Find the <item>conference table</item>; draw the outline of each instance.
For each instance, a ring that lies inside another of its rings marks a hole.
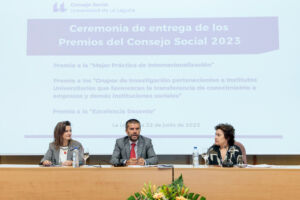
[[[241,199],[245,200],[250,199],[300,199],[300,166],[253,166],[246,168],[232,168],[210,167],[200,166],[198,169],[188,165],[175,165],[171,168],[151,167],[126,167],[96,166],[86,166],[78,168],[66,167],[43,167],[35,165],[0,165],[0,199],[82,199],[96,200],[103,199],[107,200],[114,199],[126,199],[136,192],[140,192],[143,187],[144,183],[151,183],[157,185],[170,184],[174,178],[176,178],[182,174],[184,180],[184,184],[189,187],[191,192],[199,193],[208,199],[231,199],[229,200]]]

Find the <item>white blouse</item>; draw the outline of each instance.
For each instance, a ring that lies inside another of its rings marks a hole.
[[[59,161],[60,165],[67,160],[68,146],[66,147],[61,146],[60,149],[59,157]]]

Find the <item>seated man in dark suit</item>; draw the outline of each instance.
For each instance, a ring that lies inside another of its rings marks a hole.
[[[135,119],[131,119],[126,122],[126,130],[127,136],[122,138],[117,139],[110,163],[114,165],[153,165],[157,164],[158,160],[156,155],[154,151],[152,143],[150,139],[141,135],[140,134],[141,129],[139,121]]]

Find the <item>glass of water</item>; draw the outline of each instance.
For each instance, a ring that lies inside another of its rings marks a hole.
[[[209,165],[208,164],[208,148],[202,148],[202,149],[201,153],[202,151],[201,155],[204,160],[205,166]]]
[[[89,149],[87,148],[85,149],[84,150],[84,165],[86,165],[86,162],[89,157]]]
[[[239,155],[237,159],[237,166],[240,167],[244,167],[243,159],[242,155]]]

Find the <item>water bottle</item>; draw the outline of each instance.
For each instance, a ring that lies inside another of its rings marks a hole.
[[[199,153],[197,148],[195,145],[192,156],[193,162],[193,167],[195,168],[199,167]]]
[[[73,167],[75,168],[79,167],[79,151],[77,147],[76,146],[73,150]]]

